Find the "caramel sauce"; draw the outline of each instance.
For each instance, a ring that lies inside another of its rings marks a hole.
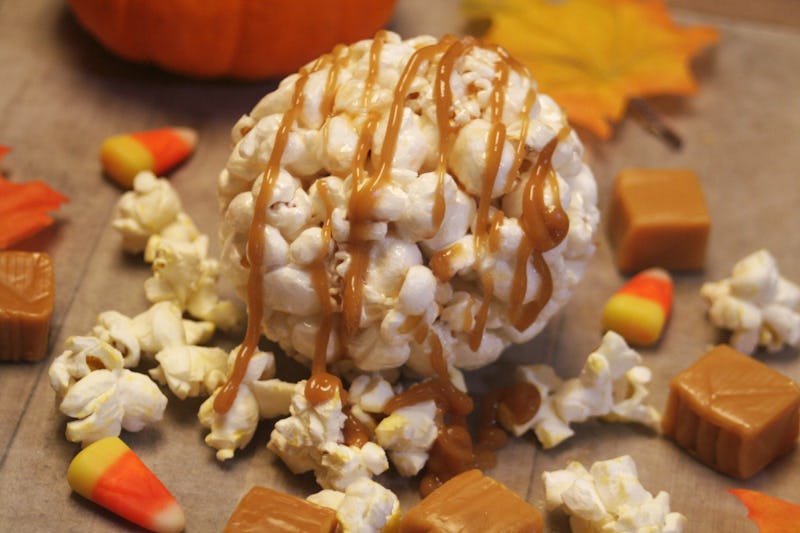
[[[248,261],[251,266],[248,276],[248,320],[245,338],[236,356],[234,366],[228,379],[219,391],[214,401],[214,410],[218,413],[226,413],[230,408],[238,393],[238,389],[245,374],[250,360],[257,347],[260,336],[263,313],[263,274],[261,270],[265,245],[264,234],[266,223],[266,213],[280,170],[280,161],[287,144],[290,131],[300,112],[304,101],[303,90],[310,74],[310,70],[302,69],[295,85],[291,107],[283,116],[275,137],[274,146],[263,175],[261,185],[254,209],[254,214],[248,236],[247,253]],[[313,71],[323,60],[319,60],[312,67]]]
[[[436,277],[443,282],[449,281],[456,273],[453,267],[453,257],[460,255],[464,253],[464,245],[456,241],[456,243],[446,248],[437,251],[433,253],[429,261],[429,266]]]
[[[345,409],[346,418],[343,429],[344,441],[346,445],[351,446],[361,447],[371,440],[372,433],[370,428],[355,416],[349,407]]]

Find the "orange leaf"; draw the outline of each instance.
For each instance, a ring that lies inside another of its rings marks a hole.
[[[748,517],[756,523],[759,528],[760,533],[800,533],[800,505],[793,504],[780,499],[769,496],[760,492],[743,489],[728,489],[728,492],[740,499],[748,509]]]
[[[33,235],[54,222],[46,213],[59,209],[61,204],[68,201],[67,197],[49,187],[46,183],[38,180],[26,183],[18,183],[10,182],[0,175],[0,250],[5,249],[16,242]],[[0,162],[9,149],[4,146],[0,145]]]
[[[624,114],[628,99],[663,94],[692,94],[697,88],[689,67],[691,57],[718,40],[718,31],[709,27],[680,28],[671,20],[662,0],[566,0],[558,2],[547,0],[463,0],[468,15],[489,17],[492,23],[484,38],[502,46],[530,69],[542,92],[550,95],[563,107],[571,122],[587,128],[602,138],[610,138],[612,121],[618,121]]]

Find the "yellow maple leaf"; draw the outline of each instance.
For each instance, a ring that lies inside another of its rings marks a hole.
[[[718,40],[718,32],[709,26],[679,27],[673,22],[662,0],[464,0],[464,8],[469,16],[490,18],[491,24],[483,39],[500,44],[530,69],[542,92],[550,95],[563,107],[571,122],[585,127],[604,139],[611,136],[611,122],[619,120],[624,114],[628,99],[663,94],[692,94],[697,87],[690,70],[691,57]]]

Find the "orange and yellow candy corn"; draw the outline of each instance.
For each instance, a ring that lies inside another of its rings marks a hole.
[[[629,344],[642,345],[650,345],[658,341],[671,310],[673,290],[672,279],[666,270],[659,268],[650,268],[635,275],[608,301],[603,311],[602,322],[604,330],[612,330],[622,335]]]
[[[168,127],[113,136],[105,140],[101,145],[100,158],[103,169],[112,180],[121,186],[130,189],[134,178],[140,171],[149,170],[158,176],[185,160],[193,152],[197,142],[197,132],[189,128]]]
[[[152,531],[163,533],[181,532],[185,526],[185,518],[182,510],[173,496],[125,443],[117,437],[108,437],[92,443],[76,455],[69,467],[67,475],[69,486],[79,494],[126,519]]]

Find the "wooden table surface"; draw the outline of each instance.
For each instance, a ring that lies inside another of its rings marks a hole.
[[[55,260],[57,290],[48,357],[39,364],[0,364],[0,531],[132,531],[136,529],[71,493],[65,479],[66,466],[80,447],[64,439],[66,418],[60,414],[46,376],[49,361],[60,353],[68,336],[88,332],[98,312],[113,309],[132,316],[148,308],[141,285],[149,275],[148,265],[121,252],[119,237],[109,224],[121,191],[102,177],[97,158],[99,143],[112,134],[168,125],[188,125],[201,132],[197,153],[171,176],[188,212],[217,247],[215,182],[230,149],[229,133],[233,123],[276,83],[195,82],[119,61],[104,51],[79,28],[63,2],[56,0],[27,2],[0,0],[0,142],[14,149],[3,163],[3,172],[18,180],[41,178],[71,198],[51,228],[17,248],[48,251]],[[677,277],[674,313],[662,343],[641,353],[654,372],[650,400],[663,412],[669,379],[722,337],[707,321],[699,290],[702,282],[726,277],[735,261],[762,247],[772,251],[785,277],[800,282],[800,180],[800,28],[762,22],[677,10],[680,20],[715,24],[722,32],[721,44],[695,64],[702,90],[691,99],[659,98],[653,103],[685,140],[682,151],[672,151],[629,119],[620,124],[612,141],[601,142],[585,134],[588,157],[598,180],[602,208],[606,206],[614,173],[630,166],[689,167],[701,177],[714,223],[705,271]],[[635,426],[591,422],[576,426],[576,436],[553,450],[543,451],[531,435],[515,440],[499,454],[499,465],[489,473],[543,510],[542,472],[562,468],[573,458],[586,464],[628,453],[636,460],[643,484],[650,492],[669,491],[673,508],[689,517],[689,532],[756,532],[743,507],[724,489],[740,485],[800,503],[800,452],[795,451],[744,483],[710,471],[664,438]],[[203,442],[205,432],[195,418],[199,400],[180,402],[172,396],[162,423],[123,437],[182,502],[191,532],[219,531],[241,496],[254,484],[270,486],[303,496],[317,490],[311,476],[294,476],[264,447],[272,424],[263,422],[248,449],[221,465]],[[474,391],[505,380],[516,362],[549,362],[562,377],[573,377],[600,339],[599,310],[623,280],[613,267],[605,233],[599,233],[596,257],[570,303],[534,341],[511,349],[500,363],[467,376]],[[460,28],[455,1],[400,0],[392,27],[404,35],[453,32]],[[800,354],[789,349],[758,358],[800,382]],[[381,477],[407,507],[417,501],[412,483],[389,474]],[[547,531],[568,531],[563,515],[547,514]]]

